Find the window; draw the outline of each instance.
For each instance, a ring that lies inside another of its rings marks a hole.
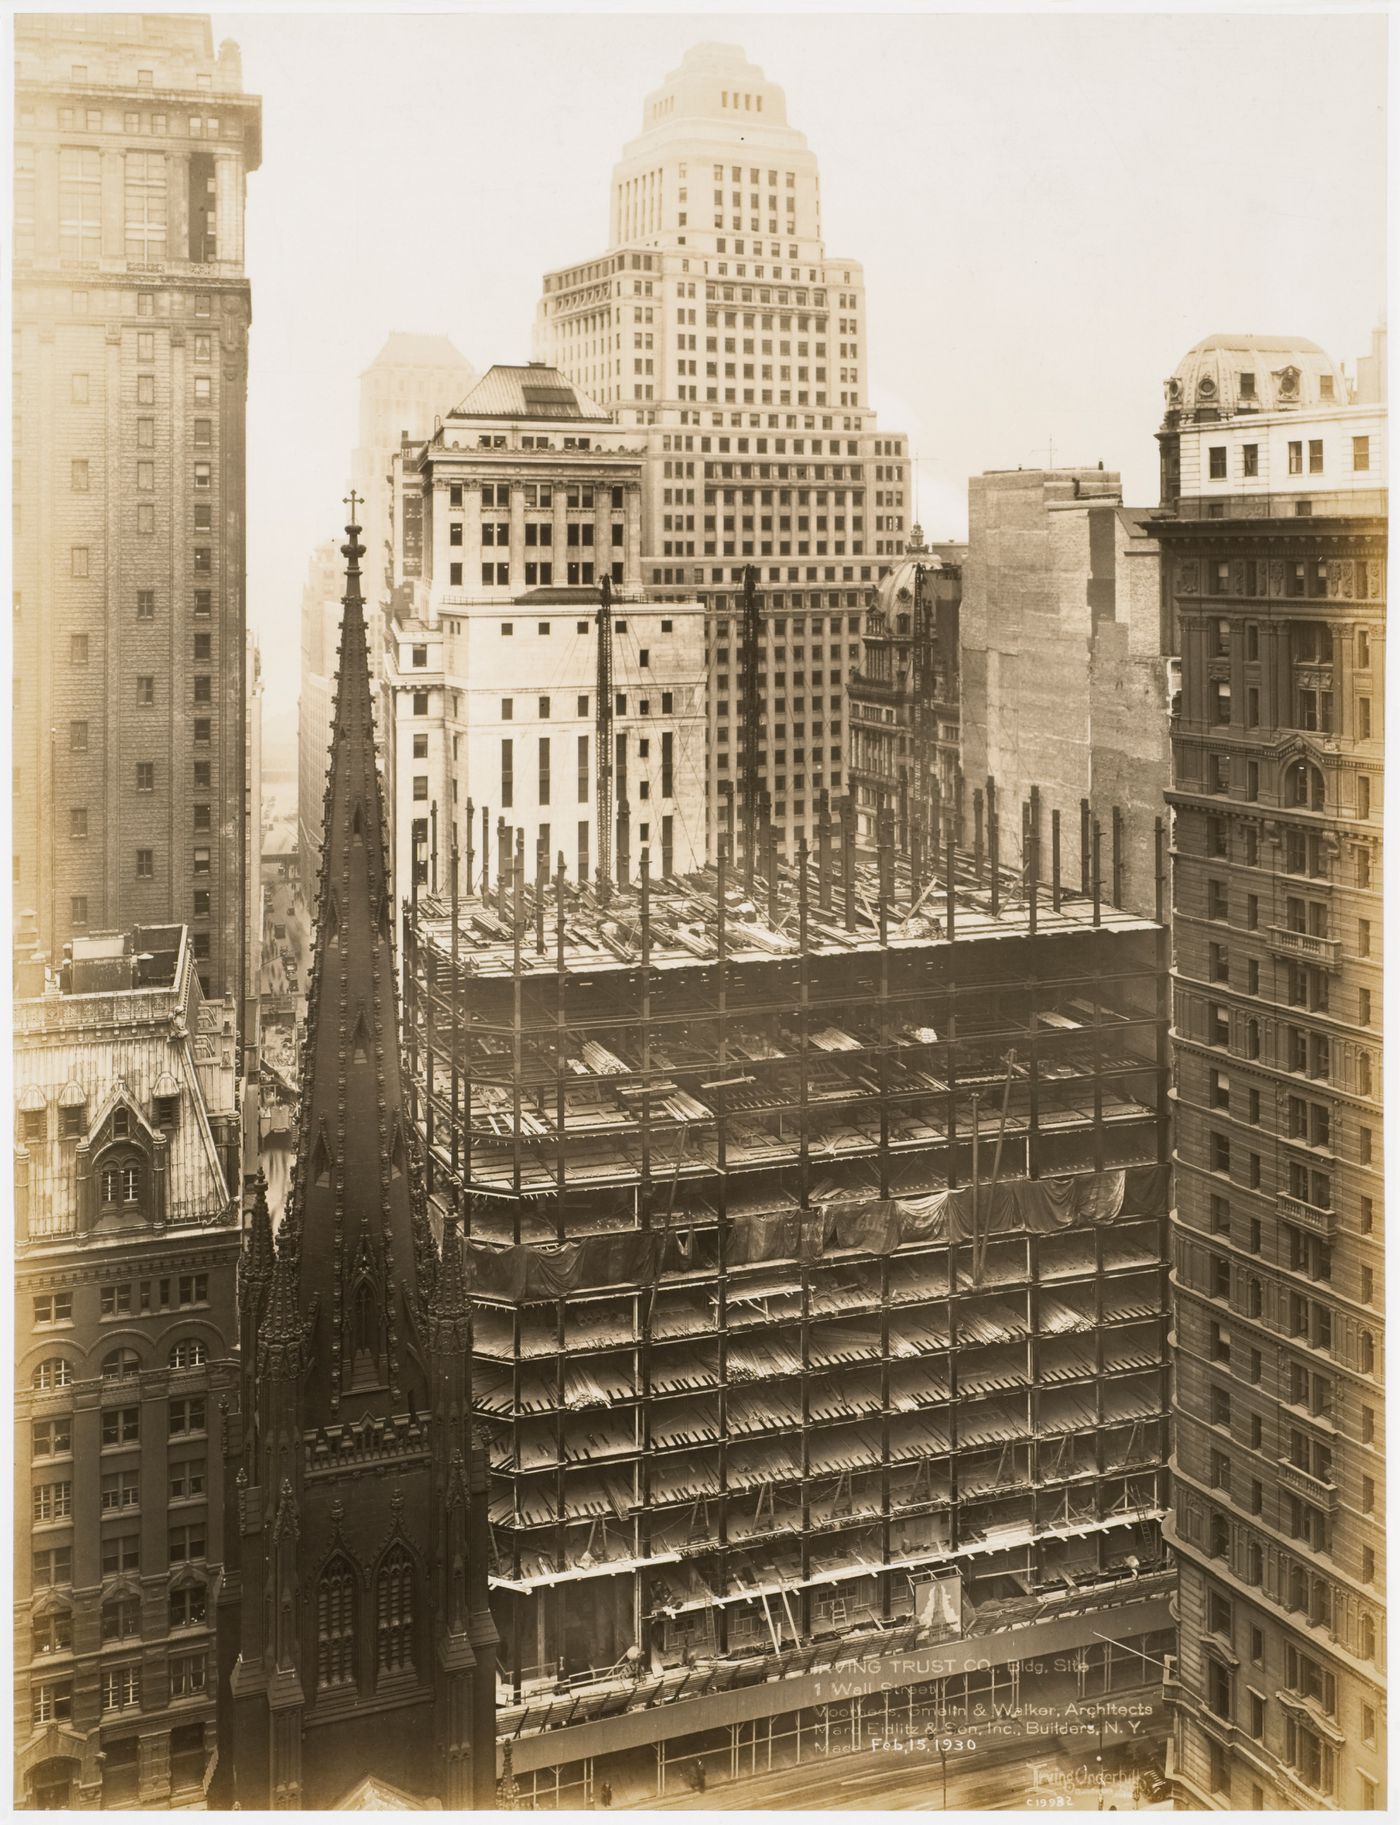
[[[139,706],[153,706],[155,702],[155,680],[154,675],[138,675],[136,679],[136,701]]]
[[[1368,472],[1370,468],[1370,438],[1364,435],[1352,437],[1352,461],[1354,473]]]
[[[59,151],[59,254],[65,260],[95,260],[101,256],[101,154],[96,150],[64,148]]]
[[[172,1437],[203,1433],[206,1428],[206,1398],[201,1395],[172,1399],[169,1404],[168,1433]]]
[[[201,1272],[180,1276],[178,1282],[178,1302],[181,1307],[208,1304],[208,1273]]]
[[[1223,446],[1211,446],[1209,450],[1209,473],[1210,479],[1224,479],[1227,474],[1227,449]]]
[[[183,1339],[174,1344],[169,1353],[169,1366],[173,1369],[185,1369],[200,1366],[207,1361],[207,1352],[205,1342],[199,1339]]]
[[[104,1535],[102,1539],[101,1558],[102,1576],[107,1577],[137,1572],[140,1564],[140,1542],[138,1533]]]
[[[146,848],[137,848],[135,858],[135,873],[137,879],[154,879],[154,853],[152,849]]]
[[[130,262],[148,264],[164,260],[166,253],[167,199],[167,161],[163,154],[152,152],[128,152],[125,156],[125,257]],[[141,358],[150,358],[143,348]]]
[[[101,1438],[103,1447],[123,1446],[139,1441],[139,1407],[103,1409],[101,1423]]]
[[[66,1359],[58,1357],[42,1360],[31,1373],[31,1385],[35,1390],[45,1391],[70,1386],[74,1380],[72,1364]]]
[[[414,1663],[414,1581],[413,1562],[404,1548],[394,1547],[381,1565],[376,1582],[376,1615],[377,1669],[381,1675],[413,1670]]]
[[[34,1323],[37,1326],[72,1322],[72,1292],[54,1292],[35,1296],[33,1302]]]
[[[138,1667],[130,1666],[117,1669],[105,1670],[102,1674],[102,1709],[108,1711],[139,1707],[141,1702],[141,1673]]]
[[[140,1636],[141,1630],[141,1608],[139,1599],[127,1596],[119,1596],[110,1599],[103,1604],[101,1611],[101,1638],[104,1644]]]
[[[133,1377],[140,1372],[140,1360],[134,1350],[123,1348],[108,1353],[104,1356],[101,1366],[101,1372],[103,1380],[112,1380]]]
[[[1247,444],[1242,447],[1243,473],[1245,477],[1257,477],[1259,472],[1258,461],[1258,444]]]
[[[171,1592],[169,1599],[169,1625],[173,1629],[198,1625],[205,1622],[207,1614],[207,1593],[204,1584],[187,1584]]]
[[[1309,473],[1316,474],[1324,471],[1323,439],[1310,439],[1308,443],[1308,465]]]
[[[513,809],[514,774],[513,769],[513,739],[504,737],[501,742],[501,804],[504,809]]]
[[[104,1514],[138,1508],[140,1504],[139,1472],[133,1469],[126,1469],[105,1474],[101,1478],[101,1509]]]
[[[140,793],[149,793],[154,791],[155,785],[155,767],[153,762],[144,761],[135,763],[135,780],[136,790]]]
[[[317,1689],[328,1690],[355,1684],[355,1632],[356,1576],[349,1562],[338,1556],[326,1568],[317,1586]]]
[[[1208,1655],[1206,1659],[1207,1681],[1206,1700],[1207,1708],[1218,1717],[1228,1720],[1233,1716],[1232,1676],[1228,1667],[1212,1655]]]
[[[198,1695],[206,1691],[207,1671],[207,1656],[203,1653],[191,1655],[172,1656],[170,1663],[170,1694],[173,1699]]]
[[[71,1679],[41,1681],[32,1687],[31,1717],[35,1727],[71,1721],[73,1684]]]
[[[206,1556],[206,1526],[203,1520],[170,1528],[169,1536],[169,1556],[172,1563],[201,1560]]]
[[[171,1500],[189,1500],[203,1497],[206,1492],[206,1469],[203,1458],[178,1461],[169,1468],[169,1495]]]
[[[32,1491],[32,1519],[36,1524],[70,1519],[72,1515],[72,1484],[69,1479],[36,1485]]]
[[[1293,475],[1301,475],[1303,471],[1303,446],[1301,440],[1288,442],[1288,472]]]
[[[62,1609],[33,1617],[31,1632],[31,1655],[36,1659],[55,1653],[72,1651],[72,1615],[70,1610]]]
[[[31,1436],[31,1455],[36,1459],[69,1455],[71,1451],[71,1416],[62,1415],[33,1421]]]

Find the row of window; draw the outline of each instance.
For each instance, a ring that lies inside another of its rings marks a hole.
[[[100,1608],[100,1639],[104,1645],[142,1638],[142,1601],[134,1596],[119,1594],[107,1599]],[[31,1650],[34,1660],[71,1651],[73,1644],[72,1611],[62,1607],[52,1607],[33,1618],[31,1630]],[[169,1593],[166,1608],[169,1630],[176,1631],[205,1625],[208,1617],[207,1587],[201,1583],[187,1583]]]
[[[554,485],[517,479],[479,484],[482,508],[509,510],[513,488],[521,490],[525,509],[548,509],[554,504],[553,497],[556,492],[564,494],[567,509],[593,511],[598,506],[610,506],[612,511],[620,511],[624,508],[625,490],[622,486],[609,487],[577,484]],[[464,506],[465,484],[453,483],[449,485],[449,506],[457,508]]]
[[[555,567],[552,561],[527,560],[524,564],[524,586],[529,587],[547,587],[553,585]],[[595,584],[597,573],[593,560],[568,562],[564,569],[568,587],[589,587]],[[511,564],[507,562],[483,562],[481,566],[481,583],[484,588],[511,587]],[[449,588],[461,588],[464,584],[464,565],[460,562],[449,563],[448,574]],[[624,581],[624,564],[618,560],[606,572],[613,583],[620,584]]]
[[[105,1713],[142,1709],[142,1673],[139,1667],[129,1666],[103,1670],[100,1677],[101,1709]],[[42,1680],[32,1687],[31,1708],[32,1721],[35,1726],[66,1722],[72,1719],[73,1683],[71,1679]],[[201,1654],[171,1655],[169,1662],[169,1695],[172,1700],[203,1695],[207,1688],[207,1656]]]
[[[49,1392],[76,1385],[77,1377],[74,1363],[66,1357],[52,1357],[42,1360],[32,1371],[31,1386],[35,1391]],[[137,1352],[127,1347],[107,1352],[101,1361],[100,1372],[104,1380],[126,1379],[141,1373],[143,1365]],[[172,1371],[200,1367],[207,1362],[207,1343],[199,1337],[178,1340],[168,1351],[167,1364]],[[61,1311],[64,1295],[53,1295]],[[46,1323],[65,1321],[61,1318]],[[122,1442],[117,1439],[103,1442]]]
[[[136,1574],[141,1571],[141,1536],[139,1532],[104,1532],[101,1537],[100,1554],[101,1573],[104,1578]],[[72,1544],[36,1547],[32,1555],[31,1568],[35,1589],[57,1587],[72,1584]],[[203,1561],[207,1554],[207,1520],[198,1519],[173,1525],[167,1531],[167,1561],[172,1565]]]
[[[1370,436],[1357,434],[1351,438],[1351,469],[1353,473],[1368,473],[1371,467]],[[1325,474],[1324,438],[1306,439],[1306,474]],[[1228,446],[1210,446],[1208,452],[1209,477],[1213,480],[1228,479]],[[1247,443],[1240,446],[1241,474],[1245,479],[1259,476],[1259,444]],[[1288,473],[1294,475],[1304,474],[1304,440],[1289,440],[1287,447]]]
[[[91,547],[84,545],[70,547],[70,576],[75,579],[88,579],[91,575]],[[192,546],[190,552],[191,566],[195,575],[213,575],[213,548],[208,546]],[[143,534],[153,534],[155,530],[155,503],[139,501],[136,505],[136,530]],[[202,512],[212,516],[212,508],[199,509],[198,505],[195,509],[196,519]],[[208,522],[208,529],[212,531],[212,522]]]
[[[72,1454],[72,1414],[57,1414],[31,1422],[31,1451],[34,1460],[64,1457]],[[207,1411],[205,1396],[181,1396],[168,1402],[167,1437],[172,1438],[200,1435],[206,1432]],[[118,1448],[138,1443],[140,1435],[140,1407],[104,1408],[101,1418],[101,1444],[107,1448]]]

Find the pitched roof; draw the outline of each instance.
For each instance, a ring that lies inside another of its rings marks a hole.
[[[373,1776],[366,1776],[334,1805],[333,1810],[384,1810],[395,1811],[440,1809],[440,1803],[435,1800],[415,1797]]]
[[[493,364],[452,412],[451,417],[567,420],[610,423],[610,416],[600,404],[574,386],[558,368],[539,363],[516,366]]]

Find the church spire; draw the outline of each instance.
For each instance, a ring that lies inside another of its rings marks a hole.
[[[364,553],[353,492],[342,555],[347,560],[341,638],[301,1084],[297,1160],[285,1225],[302,1312],[316,1315],[305,1419],[312,1426],[396,1413],[425,1394],[423,1372],[410,1345],[422,1318],[416,1240],[422,1229],[421,1193],[410,1170],[410,1135],[404,1100],[382,789],[375,757],[373,697],[359,563]]]

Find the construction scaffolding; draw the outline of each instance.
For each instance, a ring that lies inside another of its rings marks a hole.
[[[532,885],[507,844],[494,892],[422,899],[406,912],[404,962],[410,1071],[433,1199],[462,1209],[473,1271],[475,1402],[491,1448],[495,1591],[505,1704],[610,1692],[610,1712],[683,1690],[698,1670],[862,1633],[965,1634],[1158,1566],[1166,1458],[1167,1003],[1164,930],[1103,900],[1095,839],[1086,898],[1054,879],[1038,882],[1038,842],[1014,879],[986,854],[939,846],[926,874],[896,857],[890,818],[875,866],[858,864],[848,817],[794,866],[746,881],[728,859],[692,878],[615,888],[606,903],[558,873]]]

